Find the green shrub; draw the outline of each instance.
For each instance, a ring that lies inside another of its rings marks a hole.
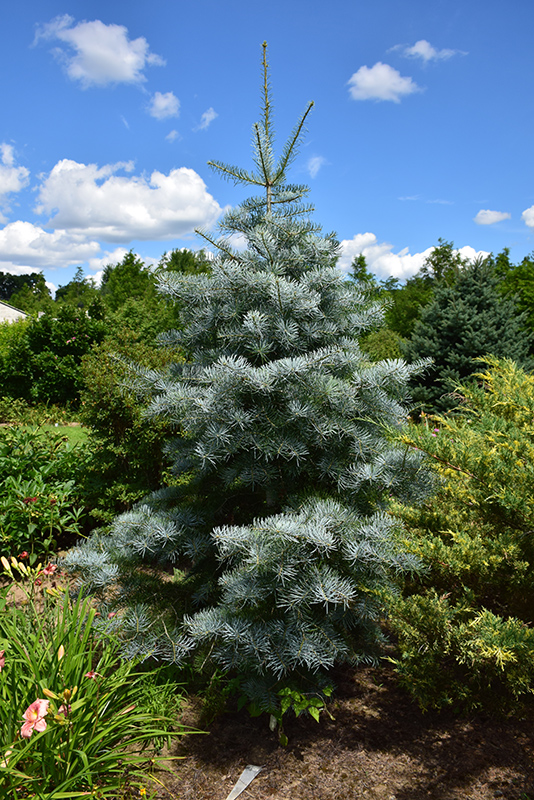
[[[19,398],[29,401],[31,392],[32,375],[31,364],[31,352],[28,345],[27,336],[29,328],[34,322],[30,319],[22,319],[12,323],[6,322],[0,324],[0,395],[13,398]]]
[[[441,417],[423,417],[423,425],[412,426],[404,442],[425,452],[434,466],[437,483],[436,494],[419,507],[395,505],[394,510],[404,521],[411,535],[410,548],[420,557],[427,570],[407,585],[403,597],[395,603],[390,623],[399,635],[401,655],[397,665],[405,683],[423,705],[475,707],[491,703],[502,708],[513,707],[519,697],[534,693],[534,585],[531,578],[534,565],[534,429],[534,376],[526,373],[511,361],[487,358],[488,369],[476,376],[479,383],[458,389],[463,401],[457,412]]]
[[[486,609],[478,610],[452,603],[446,596],[429,591],[425,594],[412,595],[397,605],[394,615],[394,626],[400,632],[402,655],[396,662],[398,672],[404,684],[415,696],[422,707],[451,707],[457,710],[475,708],[507,710],[532,693],[534,676],[534,630],[518,618],[499,616]]]
[[[30,403],[56,404],[77,406],[82,380],[80,365],[81,357],[88,352],[93,344],[103,340],[107,328],[102,320],[89,317],[84,311],[68,305],[52,308],[42,317],[0,326],[0,395],[23,399]]]
[[[82,509],[76,487],[76,479],[81,470],[83,461],[83,447],[71,447],[64,437],[35,428],[27,429],[16,426],[0,430],[0,480],[3,490],[0,494],[0,555],[16,555],[23,551],[28,551],[32,560],[41,555],[46,555],[57,546],[58,540],[68,536],[77,537],[81,530]]]
[[[24,400],[20,399],[15,399],[3,396],[5,397],[0,397],[0,423],[4,425],[20,422],[25,423],[29,423],[31,418],[32,410]]]
[[[82,310],[66,305],[57,308],[51,313],[33,321],[28,330],[28,346],[31,352],[32,383],[31,388],[31,399],[35,402],[77,405],[82,384],[81,359],[91,348],[94,343],[102,341],[107,330],[104,321],[91,318]]]
[[[395,332],[388,328],[384,327],[376,331],[373,331],[362,338],[361,346],[363,351],[370,356],[371,361],[379,361],[385,359],[397,359],[402,357],[402,343],[404,340]]]
[[[161,484],[166,463],[163,453],[163,441],[172,429],[164,420],[147,423],[144,416],[146,404],[123,384],[130,374],[125,359],[137,361],[147,367],[163,366],[168,359],[168,354],[136,340],[133,332],[125,331],[121,341],[107,341],[95,347],[82,361],[84,388],[81,394],[81,419],[89,430],[88,445],[90,456],[82,481],[85,500],[93,518],[98,522],[108,522],[115,514],[130,508],[133,503]]]

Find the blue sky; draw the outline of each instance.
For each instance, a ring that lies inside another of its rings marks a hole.
[[[268,41],[277,140],[281,145],[309,100],[315,100],[306,138],[289,178],[309,184],[317,222],[341,240],[341,268],[347,269],[354,255],[362,252],[378,277],[414,275],[440,236],[468,254],[509,249],[515,262],[534,250],[534,167],[531,156],[534,125],[534,47],[534,5],[531,0],[378,0],[371,2],[288,0],[261,4],[243,0],[196,0],[195,4],[170,0],[91,1],[19,0],[0,10],[0,271],[17,273],[41,270],[54,287],[67,283],[80,265],[93,277],[132,248],[149,264],[174,247],[202,247],[194,228],[214,226],[223,209],[244,200],[247,190],[225,182],[206,165],[209,159],[251,166],[251,125],[259,118],[261,42]]]

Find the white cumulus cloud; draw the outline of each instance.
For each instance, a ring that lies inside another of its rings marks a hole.
[[[26,274],[30,274],[41,271],[41,269],[37,267],[27,267],[18,265],[8,261],[2,261],[0,258],[0,271],[4,272],[4,273],[18,276]],[[53,297],[54,297],[57,288],[51,281],[45,281],[45,284],[49,289]]]
[[[222,212],[219,204],[207,191],[204,181],[193,169],[183,167],[171,170],[168,175],[154,170],[150,176],[125,176],[115,174],[124,169],[131,171],[131,164],[106,165],[100,168],[94,164],[87,165],[66,159],[57,163],[48,176],[44,178],[39,190],[37,212],[53,214],[47,225],[108,242],[126,243],[132,240],[159,240],[179,238],[200,226],[211,226]]]
[[[534,205],[522,212],[522,218],[527,226],[534,229]]]
[[[342,240],[340,244],[341,248],[341,255],[338,261],[338,267],[344,272],[349,273],[353,258],[361,254],[365,256],[368,268],[380,279],[385,279],[392,276],[404,280],[418,272],[427,257],[432,251],[432,246],[421,253],[410,255],[407,247],[396,254],[392,252],[393,245],[386,243],[379,243],[375,234],[368,232],[357,234],[350,240]]]
[[[350,95],[355,100],[370,100],[399,102],[402,97],[422,90],[410,77],[404,77],[395,69],[389,65],[378,61],[373,67],[362,66],[359,70],[352,75],[348,82]]]
[[[143,71],[148,66],[165,64],[164,59],[150,52],[148,43],[143,36],[132,40],[128,37],[128,29],[122,25],[112,24],[106,25],[101,20],[85,21],[74,24],[75,20],[70,15],[65,14],[38,28],[35,39],[35,43],[41,39],[59,41],[65,46],[57,46],[53,52],[64,67],[68,76],[75,81],[79,81],[84,88],[94,85],[101,86],[116,83],[139,83],[146,80]]]
[[[198,130],[206,130],[214,119],[218,117],[217,112],[211,107],[203,113],[201,117],[201,121],[197,129]]]
[[[419,253],[410,254],[407,247],[396,253],[392,253],[393,247],[390,243],[379,243],[375,234],[368,232],[361,234],[356,234],[351,240],[342,240],[340,244],[341,250],[341,255],[338,261],[338,267],[345,273],[349,273],[353,257],[364,254],[368,269],[380,279],[394,277],[404,281],[417,273],[423,265],[425,261],[435,248],[434,245]],[[464,258],[471,260],[477,257],[485,257],[490,254],[485,251],[477,251],[468,245],[455,250]]]
[[[324,157],[315,155],[310,158],[307,163],[307,169],[311,178],[314,179],[317,175],[322,166],[326,163],[326,159]]]
[[[28,185],[30,172],[26,168],[15,164],[14,150],[13,146],[5,143],[0,143],[0,202],[5,212],[9,209],[5,203],[5,197],[9,194],[18,192]],[[0,211],[0,223],[7,222],[4,216]]]
[[[392,49],[400,49],[405,57],[412,58],[421,58],[426,64],[430,61],[446,60],[450,58],[461,51],[446,48],[439,50],[434,47],[426,40],[422,39],[417,41],[413,46],[405,46],[399,45]]]
[[[472,247],[467,245],[453,251],[459,253],[462,259],[466,259],[470,261],[474,261],[476,259],[485,258],[489,256],[491,252],[480,250],[482,251],[477,251]]]
[[[13,267],[41,269],[67,266],[85,261],[89,258],[93,257],[101,250],[98,242],[88,240],[85,236],[74,235],[64,230],[46,231],[42,228],[26,221],[16,221],[7,225],[0,230],[0,271],[13,271]]]
[[[179,117],[180,102],[173,92],[162,93],[158,91],[154,95],[151,100],[149,107],[149,111],[150,115],[159,120],[166,119],[170,117]]]
[[[506,219],[510,219],[511,215],[510,213],[491,210],[485,209],[487,210],[480,210],[474,218],[475,223],[481,225],[491,225]]]

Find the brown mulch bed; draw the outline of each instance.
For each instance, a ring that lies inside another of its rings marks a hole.
[[[423,712],[398,685],[391,667],[351,672],[347,670],[336,673],[337,695],[330,708],[335,720],[323,713],[319,724],[309,718],[288,718],[285,729],[290,741],[285,749],[278,744],[277,735],[269,730],[267,717],[250,718],[246,712],[226,711],[207,728],[209,735],[184,736],[174,748],[173,755],[184,756],[182,761],[168,761],[170,772],[157,774],[164,784],[156,796],[162,800],[225,800],[246,765],[251,764],[264,767],[240,797],[244,800],[404,800],[488,800],[493,797],[508,800],[534,800],[534,716],[531,710],[522,717],[492,718],[481,714],[460,718],[449,713]],[[191,699],[182,713],[183,724],[200,727],[202,701]]]

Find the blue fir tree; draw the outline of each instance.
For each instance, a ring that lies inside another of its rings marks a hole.
[[[383,595],[396,575],[415,566],[399,545],[398,531],[386,510],[388,496],[412,498],[423,491],[424,478],[417,453],[393,445],[387,431],[406,420],[406,381],[421,367],[396,360],[371,363],[361,351],[357,339],[381,319],[381,305],[369,302],[337,269],[338,241],[310,220],[311,207],[303,203],[308,188],[286,182],[286,171],[296,155],[312,105],[308,106],[276,159],[266,51],[264,43],[261,121],[253,126],[254,167],[251,171],[211,161],[212,168],[234,182],[253,186],[260,192],[223,217],[220,238],[204,237],[218,251],[210,274],[188,275],[167,273],[160,277],[160,289],[181,304],[183,327],[164,336],[163,345],[185,355],[165,371],[137,371],[137,388],[151,395],[148,417],[169,419],[178,431],[166,446],[175,477],[170,483],[114,522],[110,532],[97,534],[67,556],[67,565],[82,572],[86,587],[96,590],[118,609],[127,653],[178,661],[197,656],[241,677],[244,692],[262,709],[274,709],[282,686],[317,687],[335,662],[369,662],[378,652]],[[236,235],[247,244],[244,250],[234,247]]]

